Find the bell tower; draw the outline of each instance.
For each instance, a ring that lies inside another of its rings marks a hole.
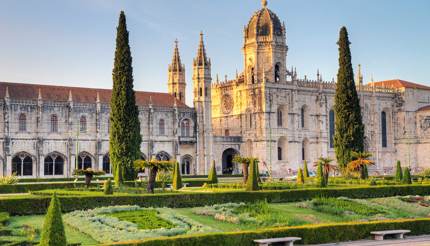
[[[172,63],[169,65],[168,70],[168,90],[169,94],[173,95],[175,98],[185,104],[186,99],[185,94],[186,87],[185,76],[185,67],[181,62],[178,45],[178,40],[175,40],[175,46],[173,54]]]
[[[200,33],[200,40],[197,55],[193,62],[193,72],[194,94],[194,107],[196,111],[197,127],[197,150],[196,165],[198,174],[207,174],[209,169],[211,160],[213,159],[212,152],[212,125],[211,102],[211,61],[207,58],[203,37],[203,33]]]
[[[281,22],[276,14],[267,7],[267,0],[262,0],[262,8],[254,14],[248,24],[244,29],[244,44],[243,48],[246,82],[250,84],[265,83],[285,83],[286,77],[286,60],[288,48],[286,44],[286,31],[285,24]]]

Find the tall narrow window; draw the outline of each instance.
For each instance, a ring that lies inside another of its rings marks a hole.
[[[199,96],[203,96],[203,91],[201,87],[199,89]]]
[[[51,132],[55,133],[58,132],[58,118],[56,114],[52,114],[54,115],[51,115]]]
[[[186,119],[181,122],[181,136],[185,137],[189,137],[190,135],[190,121],[187,119]]]
[[[334,148],[334,141],[335,123],[335,117],[334,110],[330,110],[329,115],[329,142],[330,148]]]
[[[103,156],[103,171],[107,174],[111,173],[110,161],[109,154],[107,154]]]
[[[278,62],[275,66],[275,82],[279,82],[280,80],[280,65]]]
[[[26,122],[27,124],[26,119],[26,115],[23,113],[22,112],[19,116],[19,131],[21,132],[25,132],[27,130],[26,125],[27,125]]]
[[[165,135],[165,123],[164,119],[160,119],[159,122],[159,135]]]
[[[386,112],[382,112],[381,115],[381,127],[382,147],[387,147],[387,125]]]
[[[304,105],[301,109],[301,128],[305,128],[305,107]]]
[[[278,159],[279,161],[283,159],[282,152],[282,147],[278,147],[277,149],[277,153]]]
[[[80,131],[81,133],[85,133],[87,130],[87,123],[86,116],[81,116],[80,121]]]
[[[303,161],[306,160],[306,152],[305,143],[303,140],[302,145],[302,159]]]
[[[282,127],[283,125],[283,113],[281,108],[278,108],[277,117],[277,123],[278,127]]]

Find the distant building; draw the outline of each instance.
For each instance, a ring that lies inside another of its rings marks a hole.
[[[141,146],[142,158],[175,159],[181,163],[181,171],[185,174],[208,174],[211,160],[216,160],[218,172],[226,174],[239,171],[231,162],[235,154],[259,157],[262,172],[270,168],[275,176],[285,176],[289,171],[298,169],[306,159],[310,164],[323,155],[334,158],[333,140],[335,119],[333,108],[336,83],[324,81],[319,71],[316,79],[299,78],[295,68],[287,68],[287,52],[286,27],[272,11],[267,8],[267,2],[263,0],[263,7],[253,15],[244,30],[244,71],[237,74],[233,80],[212,80],[211,62],[206,53],[202,34],[193,67],[194,109],[185,105],[186,94],[185,67],[181,61],[177,42],[175,46],[172,62],[169,66],[168,93],[136,92],[143,142]],[[109,114],[110,90],[0,82],[0,141],[2,148],[0,156],[0,175],[9,175],[14,172],[23,177],[70,177],[73,169],[90,167],[110,172],[109,151]],[[397,159],[417,170],[430,165],[430,87],[400,80],[393,80],[364,84],[360,70],[356,84],[361,102],[366,135],[366,150],[372,152],[376,165],[375,170],[382,171],[392,169]]]

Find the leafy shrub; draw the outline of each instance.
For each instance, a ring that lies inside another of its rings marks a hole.
[[[178,190],[182,188],[182,182],[180,169],[179,164],[180,163],[176,162],[174,168],[172,182],[172,187],[174,190]]]
[[[10,185],[15,184],[19,182],[19,180],[15,174],[11,174],[13,175],[0,177],[0,185]]]
[[[397,182],[401,182],[403,179],[403,174],[401,164],[402,163],[398,160],[396,164],[396,173],[395,178]]]
[[[55,193],[52,197],[44,222],[43,229],[41,234],[40,245],[43,246],[62,246],[66,245],[66,237],[63,223],[61,215],[61,206],[58,198]]]
[[[10,217],[8,213],[6,212],[0,212],[0,225],[4,225],[9,221]]]
[[[402,179],[402,183],[405,184],[412,184],[412,181],[410,172],[410,168],[408,167],[407,167],[404,169],[404,173]]]
[[[303,172],[301,168],[300,167],[297,175],[297,183],[300,184],[304,184],[305,180],[304,181],[304,176]]]

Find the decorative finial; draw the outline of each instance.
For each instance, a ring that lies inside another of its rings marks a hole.
[[[38,90],[38,100],[42,100],[42,96],[41,89],[40,87]]]
[[[266,8],[268,3],[267,0],[262,0],[262,5],[265,9]]]

